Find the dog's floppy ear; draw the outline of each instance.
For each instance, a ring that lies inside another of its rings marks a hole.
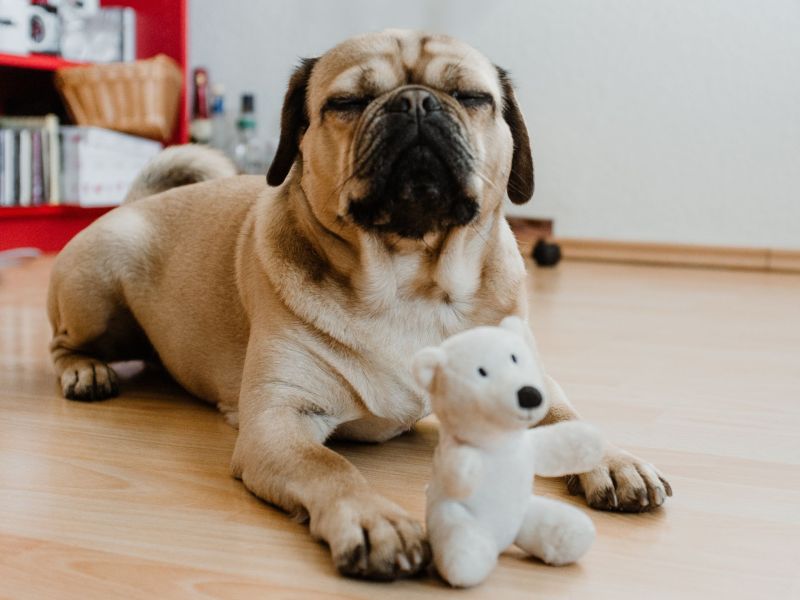
[[[503,93],[503,117],[511,131],[514,146],[511,170],[507,188],[509,198],[516,204],[526,203],[532,197],[534,189],[534,169],[528,132],[523,116],[519,108],[508,72],[500,67],[496,66]]]
[[[446,352],[439,347],[426,347],[417,352],[413,357],[412,366],[412,372],[416,381],[421,388],[430,391],[437,369],[446,363],[447,357]]]
[[[298,154],[300,138],[309,124],[309,119],[306,102],[306,94],[308,82],[313,68],[319,58],[311,58],[302,60],[291,76],[283,105],[281,119],[281,133],[277,151],[267,174],[267,183],[271,186],[280,185],[286,178]]]

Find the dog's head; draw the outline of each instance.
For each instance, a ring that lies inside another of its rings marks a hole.
[[[317,59],[306,59],[294,72],[284,101],[279,148],[266,178],[273,187],[282,184],[293,167],[317,217],[326,224],[353,225],[369,231],[416,239],[470,223],[481,213],[496,209],[506,192],[514,203],[525,203],[533,194],[533,167],[527,131],[507,74],[471,47],[450,37],[407,31],[388,31],[351,38]]]

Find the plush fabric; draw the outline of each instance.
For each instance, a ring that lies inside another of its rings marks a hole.
[[[565,503],[533,495],[533,475],[556,476],[589,471],[601,461],[604,443],[595,428],[583,422],[568,422],[532,429],[548,412],[547,384],[528,325],[518,317],[508,317],[497,327],[478,327],[450,337],[439,346],[422,349],[414,356],[413,371],[418,384],[428,391],[434,411],[440,421],[440,436],[433,463],[433,476],[427,491],[427,527],[436,567],[441,576],[454,587],[475,586],[487,577],[496,564],[498,555],[512,544],[547,563],[557,565],[573,563],[588,550],[596,534],[592,522],[583,512]]]

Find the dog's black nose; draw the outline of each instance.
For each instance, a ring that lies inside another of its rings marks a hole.
[[[419,117],[434,111],[441,110],[441,105],[432,91],[420,86],[408,86],[397,92],[386,104],[386,110],[390,112],[397,112],[415,114]]]
[[[525,386],[518,390],[517,394],[519,405],[523,408],[529,409],[537,407],[542,404],[542,396],[539,390],[531,386]]]

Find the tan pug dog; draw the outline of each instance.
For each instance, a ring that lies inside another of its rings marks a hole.
[[[231,469],[253,493],[291,513],[309,516],[312,534],[328,543],[336,566],[347,575],[387,579],[418,573],[430,558],[423,530],[401,508],[375,493],[354,466],[323,444],[332,436],[381,442],[407,430],[430,411],[428,402],[412,382],[409,363],[415,351],[472,326],[497,324],[505,315],[526,315],[524,264],[502,210],[504,195],[521,204],[533,193],[533,168],[527,132],[507,75],[474,49],[449,37],[398,30],[351,38],[319,58],[304,61],[291,78],[283,110],[280,145],[268,175],[269,188],[260,177],[214,178],[232,171],[222,159],[199,148],[169,149],[139,177],[130,202],[98,220],[66,246],[54,266],[48,304],[53,330],[52,355],[66,398],[94,401],[117,394],[117,379],[109,361],[155,356],[189,392],[217,405],[239,429]],[[603,466],[571,480],[572,492],[583,491],[593,507],[638,511],[660,505],[671,490],[652,466],[610,446]],[[557,384],[548,382],[552,407],[546,422],[577,418]]]

